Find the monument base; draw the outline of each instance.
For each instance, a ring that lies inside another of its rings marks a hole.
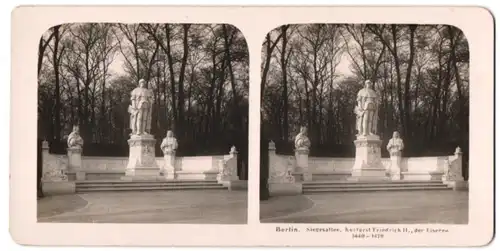
[[[120,179],[125,180],[157,180],[160,176],[164,181],[165,177],[161,176],[160,172],[161,172],[160,168],[157,164],[155,158],[155,145],[156,141],[152,135],[147,134],[145,135],[132,135],[128,141],[129,145],[129,159],[125,174],[126,175]]]
[[[356,153],[355,162],[351,172],[351,176],[347,180],[354,181],[378,180],[382,181],[391,179],[387,175],[386,170],[381,161],[381,151],[380,149],[382,142],[377,135],[369,135],[367,136],[358,136],[354,143],[356,147]]]
[[[394,181],[397,181],[402,180],[402,176],[401,173],[397,172],[393,172],[391,173],[390,174],[390,179]]]
[[[386,176],[386,171],[385,169],[373,168],[374,169],[368,168],[364,168],[360,170],[356,170],[351,173],[351,177],[348,177],[347,180],[352,181],[382,181],[391,180],[391,178]]]
[[[177,175],[176,170],[172,169],[164,169],[162,172],[162,173],[165,178],[165,179],[169,180],[173,180],[177,179]]]
[[[155,175],[136,175],[134,176],[122,176],[120,179],[120,180],[125,181],[165,181],[167,180],[165,176]]]

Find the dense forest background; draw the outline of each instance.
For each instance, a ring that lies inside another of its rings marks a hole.
[[[442,25],[354,24],[302,24],[282,26],[270,32],[265,39],[262,52],[261,111],[263,140],[274,140],[278,152],[291,154],[293,150],[293,139],[302,124],[307,126],[312,145],[311,156],[354,156],[355,122],[354,108],[357,92],[363,87],[364,80],[372,80],[381,102],[379,113],[379,133],[385,146],[395,130],[399,131],[405,143],[404,156],[425,156],[452,155],[457,145],[463,149],[466,162],[468,158],[469,126],[469,47],[464,35],[457,27]]]
[[[127,109],[130,102],[130,93],[137,85],[139,79],[145,79],[154,93],[154,103],[152,119],[152,133],[157,140],[157,156],[161,156],[159,145],[167,130],[172,129],[179,142],[178,154],[182,156],[191,155],[226,154],[234,144],[246,161],[248,138],[248,48],[242,33],[233,26],[224,24],[145,24],[77,23],[54,26],[43,35],[39,43],[38,66],[38,138],[50,141],[52,152],[65,153],[65,136],[69,134],[74,124],[78,124],[85,143],[83,155],[128,156],[129,120]]]

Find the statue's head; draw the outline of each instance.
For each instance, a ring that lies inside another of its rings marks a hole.
[[[300,133],[304,135],[307,135],[307,128],[304,126],[303,125],[300,129]]]
[[[147,88],[146,85],[146,81],[144,79],[140,79],[139,82],[139,87],[143,88]]]
[[[393,131],[393,138],[399,138],[400,137],[399,132],[395,131],[394,133]]]
[[[173,131],[169,130],[168,129],[166,136],[169,138],[173,137]]]
[[[366,80],[365,83],[365,88],[368,88],[373,89],[373,84],[370,80]]]
[[[74,125],[73,128],[73,133],[74,133],[78,134],[79,132],[79,126],[78,125]]]

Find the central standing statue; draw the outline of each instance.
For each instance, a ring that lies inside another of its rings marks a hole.
[[[139,82],[139,86],[131,92],[131,103],[128,108],[128,112],[130,113],[130,126],[131,130],[130,139],[128,140],[129,148],[129,158],[125,174],[126,175],[120,179],[129,181],[135,179],[139,180],[148,179],[156,179],[160,178],[161,171],[156,162],[155,157],[155,146],[156,140],[152,134],[151,136],[151,119],[153,103],[153,92],[146,87],[146,81],[140,78]]]
[[[373,89],[373,85],[370,80],[366,80],[364,84],[364,88],[359,91],[357,95],[355,111],[356,117],[356,128],[357,132],[356,139],[354,142],[356,150],[355,162],[353,166],[351,176],[349,179],[357,181],[362,180],[387,180],[385,168],[381,160],[381,147],[382,141],[377,134],[378,108],[379,104],[378,96]]]
[[[131,93],[131,103],[127,111],[130,113],[130,127],[132,131],[131,135],[147,135],[150,133],[151,125],[151,116],[153,101],[153,94],[151,90],[147,89],[145,80],[141,79],[139,82],[139,87],[135,88]]]
[[[356,128],[358,132],[357,136],[377,135],[378,105],[378,97],[376,93],[373,89],[373,83],[368,79],[365,83],[365,87],[358,92],[357,97],[357,103],[355,108],[356,120]]]

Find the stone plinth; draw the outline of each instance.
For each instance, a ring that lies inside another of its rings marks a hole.
[[[302,174],[302,180],[305,181],[310,181],[312,180],[312,176],[309,169],[309,149],[304,148],[300,148],[295,150],[296,166],[296,171]]]
[[[160,176],[160,169],[156,163],[155,158],[155,145],[156,141],[152,135],[134,135],[128,140],[129,146],[129,158],[126,170],[126,175],[121,180],[139,180],[158,179]]]
[[[395,152],[397,153],[392,153],[390,157],[390,168],[389,166],[390,178],[392,180],[401,180],[401,162],[402,158],[401,156],[401,152]]]
[[[163,174],[167,180],[172,180],[176,179],[175,160],[175,158],[176,154],[174,150],[170,150],[172,151],[167,151],[164,153],[164,157],[165,165],[163,169]]]
[[[386,171],[381,160],[381,146],[382,142],[378,136],[374,135],[368,136],[358,136],[357,140],[353,141],[356,147],[356,151],[355,162],[349,180],[387,180]]]
[[[82,148],[79,146],[75,146],[73,147],[67,148],[68,161],[69,163],[68,164],[69,170],[73,171],[74,170],[78,170],[82,168],[82,156],[81,158]]]

